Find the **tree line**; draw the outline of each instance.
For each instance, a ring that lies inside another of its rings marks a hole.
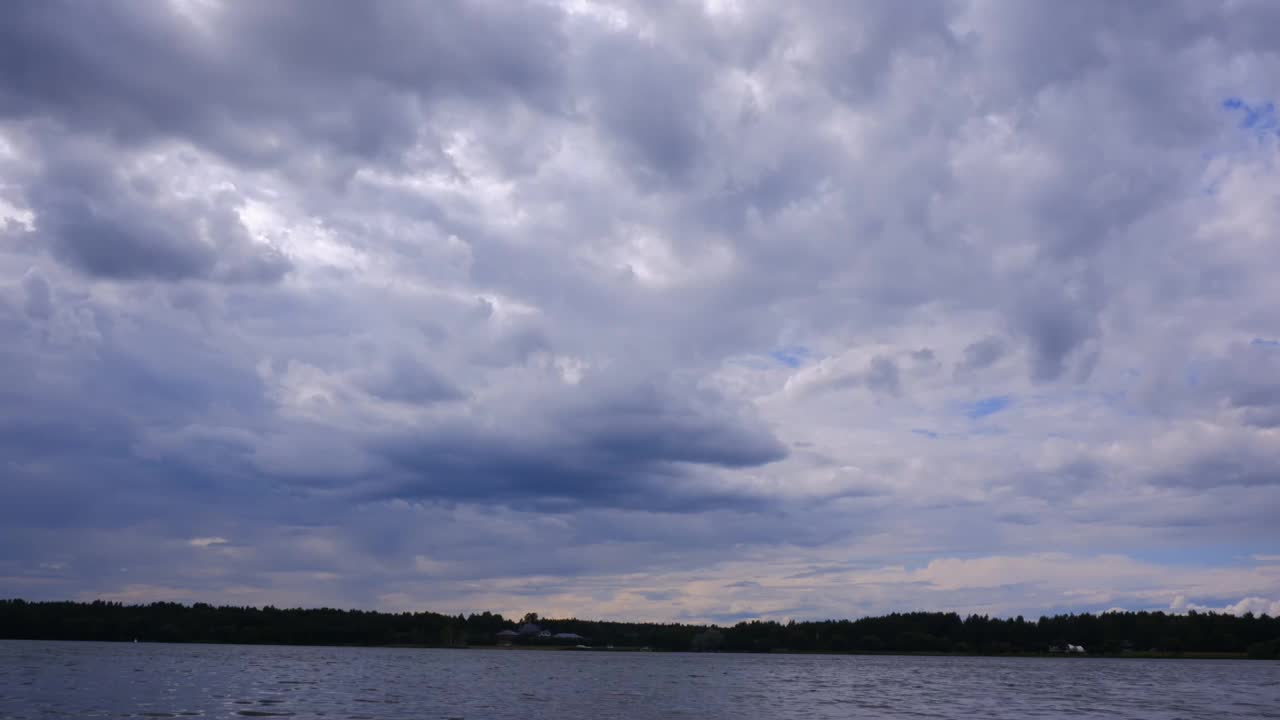
[[[1189,653],[1245,654],[1260,658],[1280,658],[1280,618],[1192,611],[1184,615],[1157,611],[1068,614],[1030,620],[937,612],[898,613],[857,619],[796,622],[746,621],[730,626],[537,618],[532,612],[519,620],[488,612],[456,616],[431,612],[399,613],[354,610],[224,606],[162,602],[128,605],[117,602],[34,602],[0,599],[0,639],[23,639],[325,645],[485,646],[504,642],[542,644],[554,642],[534,635],[500,639],[498,633],[533,622],[552,633],[573,633],[586,637],[592,646],[677,651],[774,652],[908,652],[998,654],[1042,653],[1069,645],[1082,646],[1088,654],[1122,655],[1136,653],[1182,654]]]

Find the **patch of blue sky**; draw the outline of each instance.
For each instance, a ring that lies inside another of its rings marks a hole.
[[[1280,118],[1275,103],[1270,101],[1263,103],[1252,104],[1238,97],[1233,97],[1223,100],[1222,105],[1223,109],[1239,116],[1238,128],[1248,132],[1258,140],[1267,140],[1271,138],[1280,138]]]
[[[916,428],[911,430],[912,433],[930,439],[937,439],[941,436],[937,432],[920,428]]]
[[[989,397],[978,400],[966,406],[963,413],[968,417],[975,420],[984,418],[1006,410],[1013,402],[1012,396],[1003,395]]]
[[[1268,102],[1260,104],[1251,104],[1238,97],[1232,97],[1224,100],[1222,104],[1224,109],[1241,113],[1241,119],[1239,127],[1260,132],[1280,132],[1280,122],[1274,102]]]
[[[1250,343],[1252,346],[1271,347],[1275,347],[1280,348],[1280,340],[1275,339],[1257,338],[1253,338]]]
[[[1206,176],[1199,188],[1200,195],[1212,197],[1218,193],[1222,183],[1231,173],[1230,165],[1214,164],[1214,160],[1254,153],[1261,146],[1276,147],[1280,140],[1280,115],[1274,102],[1251,103],[1240,97],[1229,97],[1221,100],[1220,107],[1225,113],[1238,118],[1235,128],[1239,131],[1202,150],[1202,160],[1205,165]]]
[[[798,368],[810,356],[811,352],[807,347],[801,346],[790,346],[777,349],[769,353],[769,356],[781,364],[791,368]]]

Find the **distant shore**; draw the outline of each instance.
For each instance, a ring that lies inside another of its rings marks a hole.
[[[764,652],[742,651],[711,651],[721,654],[762,655],[798,655],[892,657],[996,657],[1029,658],[1112,659],[1181,659],[1212,660],[1271,659],[1267,658],[1252,658],[1245,652],[1192,652],[1174,653],[1150,651],[1113,654],[1089,653],[1070,655],[1062,653],[1036,652],[986,653],[978,652],[941,652],[921,651],[795,650],[775,649]],[[695,652],[691,651],[656,651],[651,648],[631,647],[590,647],[584,648],[566,647],[508,646],[481,645],[450,648],[428,645],[387,645],[367,647],[386,647],[426,649],[470,649],[557,652],[567,651],[586,652]]]
[[[518,621],[491,612],[451,615],[430,612],[400,613],[322,608],[264,608],[171,603],[128,605],[116,602],[34,602],[0,599],[0,639],[75,640],[386,647],[505,647],[524,649],[637,652],[642,650],[750,653],[896,655],[1237,659],[1280,659],[1280,617],[1209,613],[1119,612],[1007,618],[937,612],[913,612],[855,619],[788,622],[749,620],[727,625],[544,618],[530,612]]]
[[[888,657],[962,657],[1048,659],[1068,658],[1074,660],[1107,659],[1232,660],[1275,660],[1275,658],[1253,658],[1243,652],[1199,652],[1167,653],[1146,651],[1117,654],[1090,653],[1071,655],[1060,653],[1013,652],[1007,653],[909,651],[804,650],[800,651],[777,649],[763,652],[732,650],[703,651],[681,650],[657,650],[645,647],[604,647],[600,646],[580,647],[523,645],[454,645],[393,643],[387,644],[356,644],[200,642],[196,641],[158,641],[51,639],[0,637],[0,641],[56,642],[61,643],[96,642],[126,645],[140,644],[187,645],[241,645],[257,647],[297,647],[369,649],[487,651],[619,653],[758,655],[790,655]]]

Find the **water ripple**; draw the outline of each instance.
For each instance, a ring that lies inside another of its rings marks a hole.
[[[593,717],[640,718],[777,718],[781,720],[844,718],[1140,718],[1147,720],[1214,718],[1280,718],[1280,663],[1265,661],[1134,660],[848,656],[723,655],[537,652],[80,643],[0,641],[0,717],[15,719],[58,717],[319,717],[373,720],[476,718],[550,720]]]

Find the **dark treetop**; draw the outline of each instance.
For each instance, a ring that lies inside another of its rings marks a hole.
[[[747,621],[728,627],[709,625],[618,622],[572,619],[540,619],[532,612],[518,622],[490,612],[452,616],[432,612],[400,613],[329,609],[289,609],[156,603],[130,606],[115,602],[33,602],[0,599],[0,639],[23,639],[344,645],[576,645],[680,651],[790,652],[877,652],[1040,653],[1079,645],[1088,654],[1166,653],[1246,653],[1252,657],[1280,657],[1280,617],[1208,613],[1118,612],[1060,615],[1032,620],[934,612],[896,613],[881,617],[804,622]]]

